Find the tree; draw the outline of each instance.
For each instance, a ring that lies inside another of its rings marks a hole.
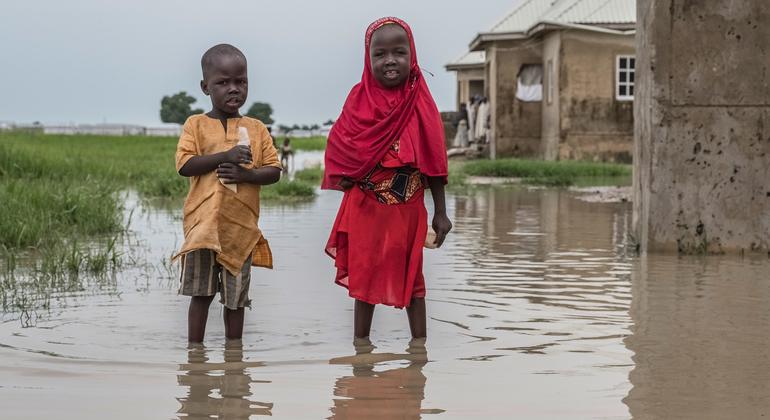
[[[295,124],[290,128],[293,130],[299,130],[300,128],[301,127],[297,124]]]
[[[320,125],[316,124],[314,124],[309,128],[312,130],[316,130],[320,129]]]
[[[266,103],[258,102],[254,102],[251,106],[247,112],[246,115],[250,117],[255,118],[267,125],[271,125],[275,122],[272,118],[273,110],[270,104]]]
[[[326,126],[330,126],[334,124],[336,122],[332,119],[327,120],[324,124]]]
[[[281,131],[279,132],[285,133],[289,132],[291,129],[291,127],[286,125],[280,124],[279,123],[278,128]]]
[[[197,99],[187,94],[184,90],[178,93],[171,96],[164,96],[161,101],[160,117],[162,122],[167,123],[174,123],[183,124],[189,116],[205,112],[201,109],[192,109],[191,105],[195,103]]]

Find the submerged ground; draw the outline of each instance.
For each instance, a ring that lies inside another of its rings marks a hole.
[[[569,191],[510,187],[459,188],[448,195],[448,207],[456,228],[443,250],[426,251],[425,269],[428,288],[429,337],[426,343],[410,342],[405,313],[388,308],[377,308],[371,344],[352,341],[352,302],[334,282],[332,262],[322,251],[340,199],[339,192],[322,192],[311,202],[263,205],[261,224],[275,254],[276,270],[254,270],[252,288],[253,310],[247,313],[244,343],[225,343],[219,309],[212,310],[205,347],[188,348],[185,339],[186,299],[176,295],[177,271],[167,260],[181,242],[179,201],[148,199],[142,188],[124,189],[115,197],[122,205],[115,222],[125,233],[109,233],[117,262],[102,270],[62,273],[53,289],[32,287],[41,271],[24,269],[40,262],[34,252],[15,253],[17,270],[3,276],[3,306],[0,323],[0,399],[4,418],[164,418],[217,416],[236,419],[262,415],[288,419],[433,418],[759,418],[770,411],[770,361],[765,350],[770,326],[768,259],[636,256],[628,231],[631,217],[629,204],[586,203]],[[321,158],[319,153],[298,154],[295,167],[310,166]],[[103,251],[98,232],[86,244]]]

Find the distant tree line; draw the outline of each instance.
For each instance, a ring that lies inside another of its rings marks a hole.
[[[190,116],[203,113],[203,109],[197,108],[193,109],[192,106],[197,100],[185,91],[180,92],[169,96],[164,96],[161,100],[160,117],[162,122],[167,123],[172,123],[183,124]],[[272,118],[273,110],[271,104],[260,102],[254,102],[247,111],[245,115],[259,120],[269,126],[275,122]]]
[[[184,91],[169,96],[165,96],[161,99],[160,118],[165,123],[172,123],[183,124],[190,116],[203,113],[203,109],[197,108],[193,109],[196,99]],[[273,108],[269,103],[259,102],[254,102],[249,108],[245,115],[259,120],[267,125],[271,125],[276,121],[272,118],[273,112]],[[288,132],[294,130],[298,130],[313,131],[321,128],[320,124],[304,125],[295,124],[290,126],[281,124],[277,126],[281,132]],[[335,121],[329,118],[323,125],[328,126],[333,125]]]

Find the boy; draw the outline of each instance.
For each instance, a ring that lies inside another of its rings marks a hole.
[[[266,127],[258,120],[241,116],[238,111],[245,103],[248,92],[247,63],[245,56],[235,47],[223,43],[213,47],[204,54],[201,61],[203,76],[200,89],[211,98],[212,108],[208,113],[192,116],[185,122],[176,153],[176,167],[179,174],[190,178],[190,190],[184,205],[184,245],[174,258],[181,257],[181,277],[180,294],[191,296],[188,317],[188,338],[191,343],[203,342],[209,306],[218,291],[221,296],[220,302],[224,305],[224,325],[227,339],[241,339],[243,329],[244,307],[250,306],[248,291],[250,282],[250,269],[251,265],[272,268],[272,257],[269,247],[258,226],[260,186],[276,183],[280,179],[281,167],[271,138]],[[248,130],[250,146],[238,146],[240,127]],[[225,184],[237,184],[237,188],[231,191]]]
[[[289,158],[293,155],[293,151],[291,147],[291,142],[289,137],[285,137],[283,144],[281,148],[281,164],[284,168],[284,169],[288,171],[289,165]]]

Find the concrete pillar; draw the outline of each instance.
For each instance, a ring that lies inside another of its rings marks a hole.
[[[634,199],[634,230],[642,251],[695,253],[770,252],[770,2],[763,0],[637,0],[637,74],[635,102]]]
[[[493,45],[486,50],[487,64],[486,63],[488,90],[488,100],[490,104],[490,129],[488,134],[489,154],[490,159],[497,159],[497,132],[496,128],[497,120],[497,114],[496,110],[497,102],[497,48]]]

